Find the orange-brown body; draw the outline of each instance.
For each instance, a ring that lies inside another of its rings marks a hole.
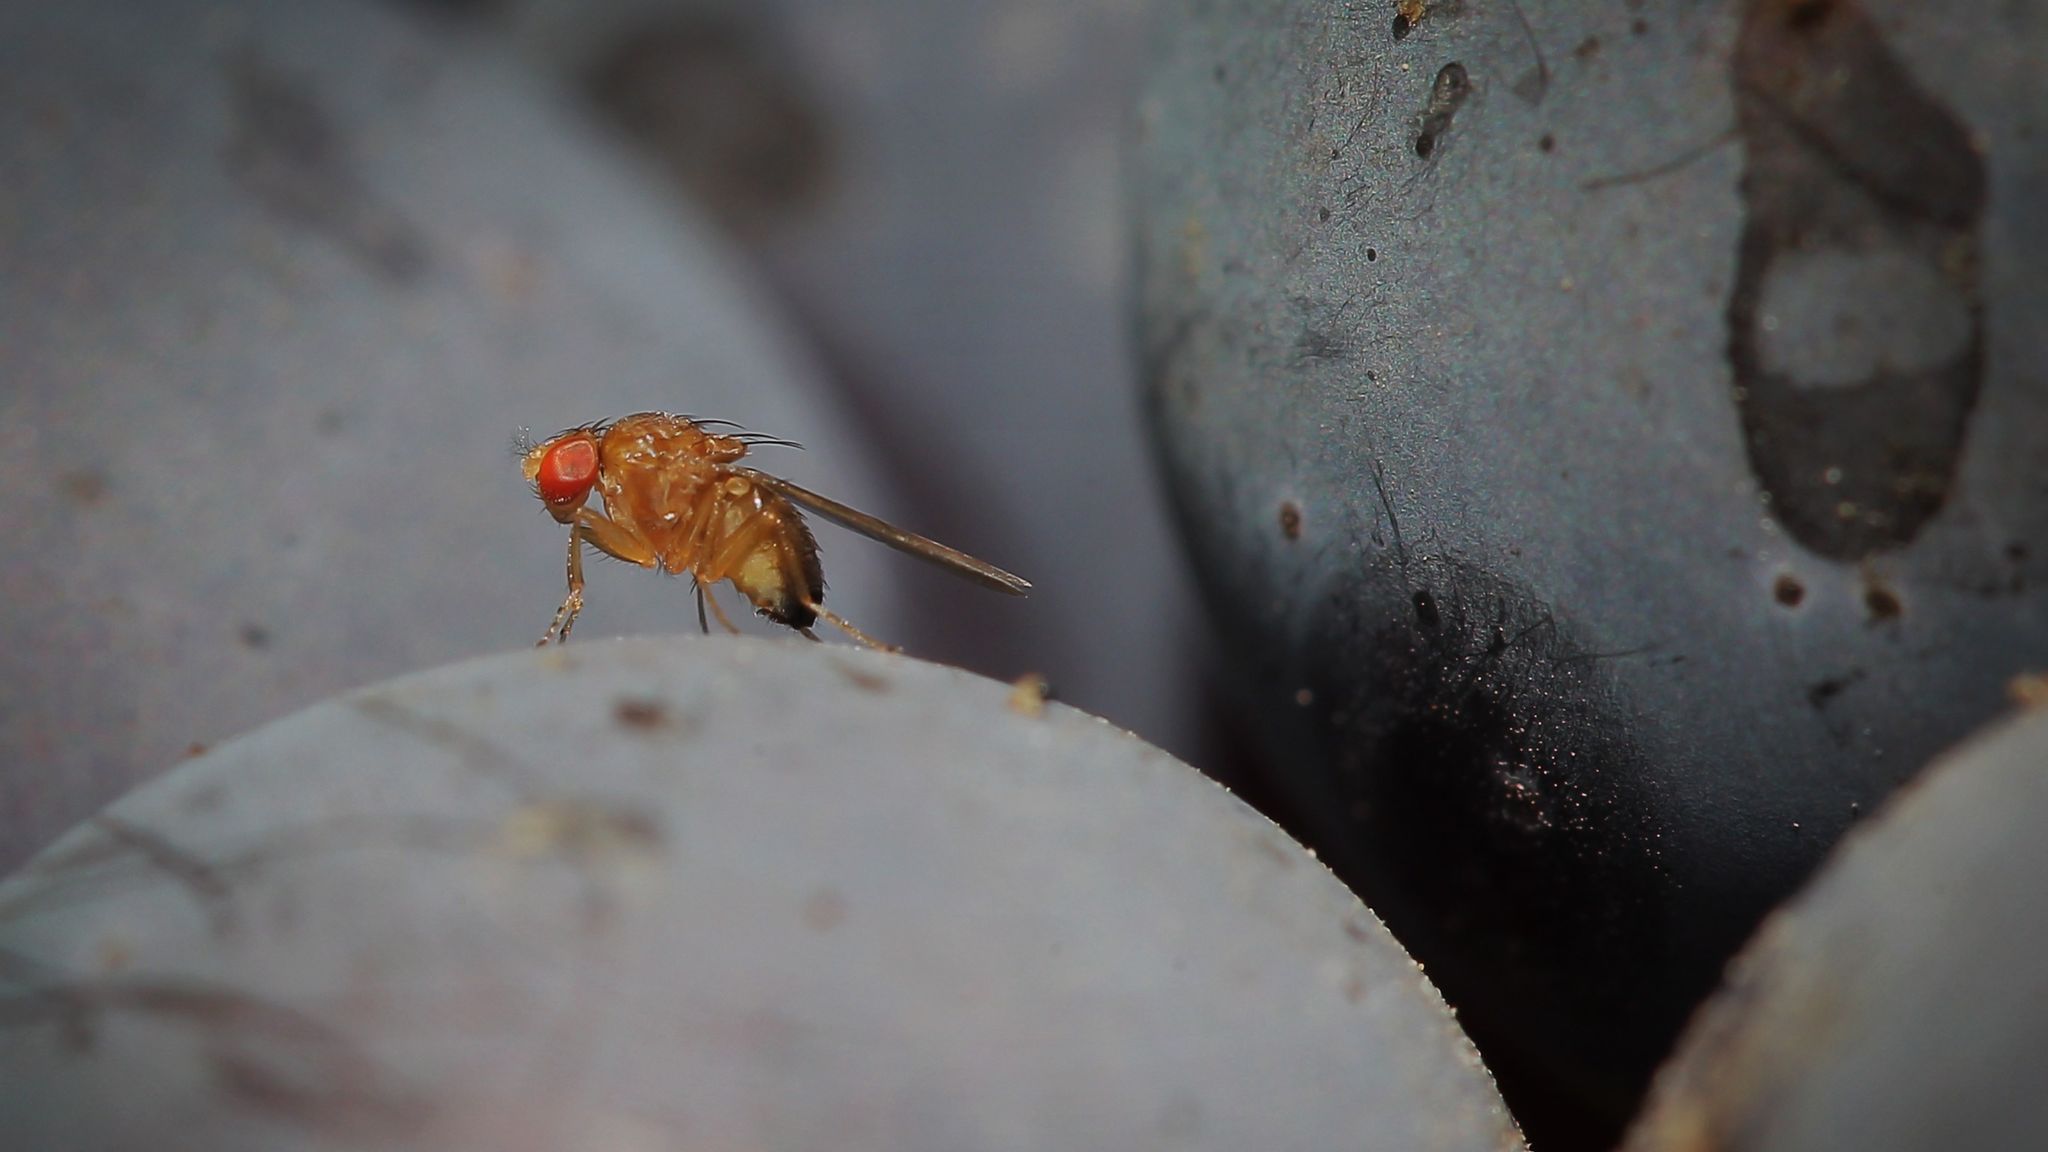
[[[741,438],[710,433],[688,418],[649,413],[626,417],[604,429],[599,445],[599,492],[609,519],[644,544],[653,564],[672,574],[693,576],[702,587],[728,580],[768,619],[800,630],[815,622],[826,586],[814,539],[800,512],[785,498],[730,467],[749,451]]]
[[[582,549],[586,543],[629,563],[692,577],[701,607],[708,602],[729,630],[732,626],[709,592],[713,585],[729,580],[765,618],[806,633],[821,615],[859,641],[880,647],[845,620],[821,606],[826,586],[814,539],[798,504],[862,533],[1001,591],[1022,596],[1030,584],[985,562],[894,527],[789,482],[740,464],[754,443],[773,438],[711,432],[706,421],[660,413],[640,413],[611,423],[569,430],[523,451],[523,470],[553,518],[571,528],[567,566],[569,593],[541,642],[565,640],[582,605]],[[593,489],[601,495],[603,514],[587,506]]]

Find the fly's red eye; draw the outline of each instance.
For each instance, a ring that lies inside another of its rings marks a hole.
[[[550,505],[574,504],[582,501],[596,481],[598,472],[598,456],[595,444],[586,437],[569,438],[546,449],[541,457],[535,481],[540,495]]]

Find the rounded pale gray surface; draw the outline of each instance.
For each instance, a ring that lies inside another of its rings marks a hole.
[[[1690,1152],[1701,1147],[1746,1152],[1884,1152],[1944,1148],[2013,1149],[2048,1147],[2048,952],[2048,714],[2038,712],[1997,728],[1944,757],[1871,824],[1851,835],[1808,889],[1772,918],[1735,964],[1728,985],[1694,1022],[1672,1063],[1659,1076],[1650,1107],[1627,1146],[1636,1152]]]
[[[1768,908],[1794,890],[1857,815],[1996,711],[2004,682],[2048,646],[2048,275],[2048,151],[2040,147],[2048,23],[2037,6],[1950,10],[1903,3],[1439,3],[1397,38],[1392,5],[1226,0],[1165,18],[1140,124],[1135,204],[1147,394],[1196,569],[1246,671],[1299,833],[1363,893],[1431,972],[1513,1096],[1517,1065],[1542,1099],[1579,1101],[1617,1125],[1696,1002]]]
[[[1002,684],[903,657],[791,642],[691,638],[595,643],[491,658],[395,680],[312,708],[187,762],[60,841],[0,888],[0,1130],[34,1148],[740,1149],[1498,1149],[1520,1145],[1487,1076],[1422,973],[1348,891],[1275,827],[1182,764],[1108,724],[1055,704],[1034,715]]]
[[[507,450],[512,437],[657,408],[732,419],[807,443],[809,453],[765,456],[764,465],[864,508],[885,504],[851,429],[723,249],[682,205],[619,161],[516,64],[382,4],[92,0],[69,5],[0,5],[0,312],[0,535],[15,543],[0,556],[0,685],[0,867],[16,861],[194,743],[221,739],[358,683],[537,638],[562,595],[565,534],[531,499]],[[695,614],[683,584],[598,563],[581,634],[690,627]],[[902,635],[897,564],[871,545],[822,529],[833,606],[882,637]]]

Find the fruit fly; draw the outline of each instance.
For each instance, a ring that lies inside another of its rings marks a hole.
[[[552,518],[569,527],[566,597],[539,643],[565,642],[583,605],[583,548],[587,544],[621,561],[693,579],[700,626],[708,631],[706,603],[728,631],[738,631],[711,593],[711,586],[728,579],[762,616],[817,640],[811,626],[821,617],[865,646],[887,648],[821,604],[826,587],[816,545],[800,508],[1002,593],[1025,596],[1031,584],[999,568],[739,462],[758,444],[795,444],[742,431],[728,422],[659,413],[644,413],[564,431],[538,444],[521,444],[522,470]],[[587,504],[593,489],[602,496],[602,513]]]

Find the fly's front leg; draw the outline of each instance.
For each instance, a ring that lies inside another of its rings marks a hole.
[[[548,628],[535,646],[545,646],[552,641],[565,643],[575,620],[582,608],[584,580],[582,565],[582,525],[580,519],[571,523],[566,566],[567,594]]]
[[[576,509],[572,522],[566,568],[568,593],[549,628],[536,646],[544,646],[552,641],[565,643],[583,604],[582,545],[587,542],[612,557],[643,567],[656,567],[657,557],[648,542],[634,531],[587,507]]]

